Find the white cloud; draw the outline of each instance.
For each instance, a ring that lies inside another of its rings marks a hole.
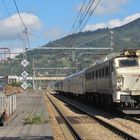
[[[120,12],[122,9],[122,7],[120,7],[128,2],[128,0],[101,0],[101,1],[95,11],[95,14],[98,15],[108,15]],[[99,0],[95,0],[95,1],[91,9],[92,10],[95,6]],[[80,9],[82,4],[79,4],[76,8],[79,12]],[[83,10],[84,12],[85,8],[84,6]]]
[[[16,15],[11,15],[13,16],[6,18],[8,19],[0,20],[0,40],[15,40],[20,39],[20,35],[24,29],[23,25],[22,24],[18,15],[19,14],[14,14]],[[21,13],[21,16],[23,20],[29,31],[30,32],[37,30],[39,30],[41,27],[41,23],[40,19],[36,16],[32,14],[26,13]],[[15,30],[15,26],[18,30],[18,34]]]
[[[62,31],[63,30],[57,27],[52,27],[54,28],[47,29],[45,33],[45,37],[49,40],[51,39],[52,40],[61,38],[64,34],[64,32]]]
[[[121,11],[122,9],[122,7],[120,7],[128,2],[128,0],[101,0],[101,2],[97,8],[95,12],[95,14],[101,15],[105,15],[117,13]]]
[[[130,16],[126,17],[127,18],[120,20],[122,19],[114,19],[104,23],[92,24],[87,25],[84,29],[84,31],[86,31],[91,30],[91,31],[104,28],[109,27],[107,28],[112,28],[121,26],[126,24],[138,18],[140,18],[140,13],[135,13],[137,14],[134,14]]]
[[[97,24],[87,25],[84,30],[85,31],[91,30],[95,30],[105,28],[106,24],[104,23],[101,23]]]

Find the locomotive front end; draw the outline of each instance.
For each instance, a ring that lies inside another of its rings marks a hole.
[[[139,51],[131,52],[124,52],[126,53],[122,56],[116,57],[114,60],[114,69],[115,69],[112,77],[113,87],[113,101],[119,104],[121,107],[126,108],[131,108],[140,109],[140,58]]]

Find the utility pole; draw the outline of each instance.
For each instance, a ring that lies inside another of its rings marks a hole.
[[[34,62],[34,58],[33,61],[33,82],[32,80],[33,84],[33,90],[35,90],[35,69]]]
[[[113,36],[113,32],[111,28],[110,30],[110,43],[111,51],[114,51],[114,45],[113,40],[114,40]]]

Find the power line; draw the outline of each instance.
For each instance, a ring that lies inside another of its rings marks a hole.
[[[8,15],[10,18],[11,22],[13,25],[13,27],[14,29],[17,34],[22,34],[17,30],[20,30],[16,27],[15,23],[11,17],[11,15],[6,4],[4,0],[2,0],[2,2]]]
[[[84,0],[78,14],[77,15],[77,16],[71,29],[69,34],[71,34],[71,33],[74,29],[77,21],[82,11],[85,4],[86,0]]]
[[[101,1],[102,0],[99,0],[91,12],[89,16],[84,24],[80,30],[80,32],[81,32],[87,23],[90,18],[93,14],[95,10]]]
[[[87,7],[86,7],[84,12],[83,15],[82,14],[80,21],[79,19],[79,24],[76,29],[74,33],[76,33],[79,29],[82,24],[86,18],[95,0],[90,0],[88,4],[87,3]]]
[[[16,9],[18,13],[18,15],[25,29],[26,28],[27,28],[21,16],[17,5],[16,0],[14,0],[14,2]]]
[[[91,8],[93,3],[94,3],[94,0],[89,0],[89,2],[88,2],[82,15],[81,14],[81,18],[80,18],[76,27],[74,31],[73,30],[73,34],[76,34],[76,32],[80,33],[78,31],[85,19],[86,19],[87,15],[89,12]],[[71,38],[69,46],[72,46],[74,43],[76,39],[75,38]]]
[[[74,33],[75,34],[81,32],[87,23],[90,18],[93,14],[95,10],[101,1],[101,0],[98,1],[92,11],[91,10],[92,7],[95,1],[96,0],[90,0],[88,4],[87,5],[86,10],[85,10],[83,15],[79,21],[80,24],[79,25],[76,29]],[[77,38],[73,38],[72,40],[71,38],[70,47],[72,43],[73,45],[74,43],[76,39]],[[90,11],[90,13],[88,17],[87,16]],[[85,18],[86,20],[84,23]],[[82,25],[82,27],[80,26]],[[81,27],[81,30],[80,28]]]
[[[28,33],[28,29],[25,24],[20,14],[19,9],[17,5],[16,0],[14,0],[14,2],[17,12],[22,24],[24,25],[22,26],[26,29],[23,30],[23,33],[25,33],[28,45],[29,48],[30,46],[30,45]],[[25,46],[25,52],[26,50],[26,44]]]

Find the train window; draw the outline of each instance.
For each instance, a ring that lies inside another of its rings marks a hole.
[[[105,76],[108,76],[109,72],[109,70],[108,66],[106,67],[105,68]]]
[[[90,74],[90,79],[92,79],[92,72],[88,73]]]
[[[109,62],[110,66],[110,70],[109,68],[110,72],[113,72],[114,68],[113,70],[113,61],[111,61]]]
[[[102,77],[104,77],[104,67],[102,70]]]
[[[88,74],[86,72],[86,81],[88,78]]]
[[[119,61],[119,66],[122,67],[133,67],[138,66],[138,60],[136,59],[123,59]]]
[[[98,70],[96,70],[96,78],[98,78]]]
[[[94,71],[92,71],[92,78],[94,78]]]
[[[88,74],[88,79],[90,79],[90,71]]]
[[[101,68],[99,71],[99,78],[101,78]]]

